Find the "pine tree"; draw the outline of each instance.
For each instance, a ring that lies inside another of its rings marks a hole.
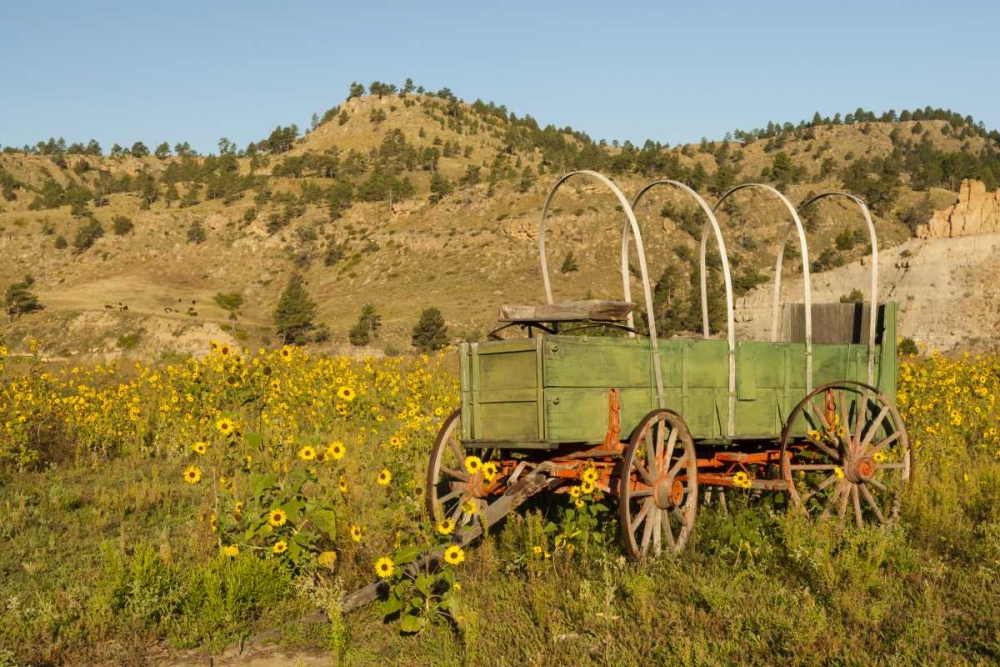
[[[13,320],[23,314],[39,310],[43,308],[36,295],[30,290],[34,283],[34,278],[30,275],[26,275],[24,281],[10,285],[6,291],[5,298],[6,309],[10,320]]]
[[[362,308],[361,314],[357,323],[353,326],[349,332],[349,339],[351,344],[355,346],[365,346],[369,344],[377,331],[381,326],[381,316],[377,314],[372,304],[365,304]]]
[[[313,319],[316,309],[316,303],[310,298],[305,286],[303,278],[296,273],[290,279],[280,298],[274,313],[274,318],[277,330],[286,344],[293,344],[298,345],[307,342],[308,334],[314,326]]]
[[[560,270],[563,273],[577,272],[579,269],[578,263],[571,250],[566,255]]]
[[[441,349],[447,345],[449,341],[445,322],[440,310],[435,307],[431,307],[423,310],[419,321],[412,331],[412,344],[419,352],[426,353]]]

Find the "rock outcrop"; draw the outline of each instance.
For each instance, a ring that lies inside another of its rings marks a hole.
[[[918,226],[916,232],[917,237],[922,239],[933,238],[946,238],[978,234],[1000,232],[1000,190],[988,193],[984,183],[977,180],[964,179],[961,184],[958,203],[942,211],[935,211],[927,224]]]

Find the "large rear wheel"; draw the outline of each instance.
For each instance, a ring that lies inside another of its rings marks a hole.
[[[912,453],[906,428],[893,401],[873,387],[855,381],[840,381],[819,387],[809,394],[794,408],[782,433],[781,446],[781,462],[782,476],[788,486],[791,504],[811,517],[824,518],[836,516],[842,521],[850,515],[858,526],[868,523],[888,524],[898,518],[902,498],[912,484],[913,472]]]

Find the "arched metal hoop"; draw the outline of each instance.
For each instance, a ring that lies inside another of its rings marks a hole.
[[[554,303],[545,253],[546,221],[551,204],[558,189],[570,179],[576,176],[588,176],[596,179],[608,187],[618,199],[627,219],[626,228],[630,228],[635,235],[646,310],[649,315],[649,339],[653,360],[654,374],[656,385],[658,407],[666,408],[663,393],[663,380],[655,321],[653,317],[653,302],[644,248],[639,227],[631,206],[619,188],[607,177],[597,172],[589,170],[581,170],[568,173],[559,179],[552,187],[543,206],[539,230],[539,251],[544,287],[548,304]],[[621,269],[624,299],[631,302],[631,293],[628,270],[627,255],[624,255]],[[628,320],[630,327],[634,328],[634,318],[630,312]]]
[[[703,321],[703,336],[708,339],[710,335],[707,298],[707,271],[705,251],[705,244],[709,227],[713,228],[720,253],[726,291],[726,322],[728,349],[729,378],[727,435],[731,437],[735,431],[736,373],[734,311],[734,302],[730,267],[725,243],[717,220],[712,209],[697,192],[685,184],[674,180],[665,179],[651,182],[638,192],[631,204],[634,212],[645,194],[656,186],[670,186],[678,189],[693,198],[707,216],[707,222],[704,228],[702,245],[703,249],[700,268],[701,272],[700,278],[702,287],[701,298]],[[627,267],[629,251],[630,228],[625,226],[622,241],[622,265]],[[653,318],[652,310],[648,310],[649,318]]]
[[[869,300],[870,305],[869,322],[867,379],[868,385],[874,385],[874,371],[878,292],[878,261],[879,263],[877,233],[868,206],[861,198],[848,193],[837,191],[830,191],[819,194],[800,204],[800,208],[804,209],[818,200],[829,197],[843,197],[853,202],[859,207],[867,225],[872,249],[872,257],[870,275]]]
[[[781,201],[790,213],[791,219],[777,254],[775,269],[771,335],[772,342],[777,342],[778,334],[781,276],[785,246],[793,228],[797,229],[802,263],[805,319],[806,373],[805,381],[807,393],[812,390],[812,335],[811,284],[809,268],[809,259],[807,241],[804,228],[794,206],[790,202],[781,192],[769,185],[757,183],[747,183],[733,187],[722,195],[713,207],[713,211],[717,211],[725,200],[737,191],[749,188],[756,188],[764,190]],[[703,231],[701,247],[701,262],[705,263],[708,230],[707,225]],[[706,285],[702,283],[703,301],[705,297]]]

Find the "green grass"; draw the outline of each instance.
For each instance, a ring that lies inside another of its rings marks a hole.
[[[543,538],[543,523],[557,518],[565,499],[537,502],[471,550],[460,571],[462,608],[457,623],[439,622],[417,637],[400,635],[397,625],[383,622],[377,604],[324,624],[301,624],[297,619],[318,606],[332,611],[341,592],[362,586],[372,577],[370,564],[345,552],[334,579],[305,575],[293,578],[270,561],[243,556],[231,562],[220,560],[203,516],[209,507],[199,489],[176,484],[180,465],[130,458],[98,468],[69,468],[5,477],[0,488],[0,575],[5,583],[0,599],[0,648],[14,653],[19,665],[140,663],[149,648],[163,643],[172,650],[199,648],[208,654],[265,628],[277,628],[284,647],[330,650],[334,664],[583,664],[606,665],[693,664],[993,664],[1000,660],[1000,470],[995,459],[960,460],[948,469],[924,470],[899,526],[891,529],[843,527],[833,522],[811,525],[763,500],[731,494],[727,513],[713,506],[700,511],[695,542],[682,556],[639,565],[622,557],[610,518],[591,552],[573,557],[537,558],[531,548]]]

